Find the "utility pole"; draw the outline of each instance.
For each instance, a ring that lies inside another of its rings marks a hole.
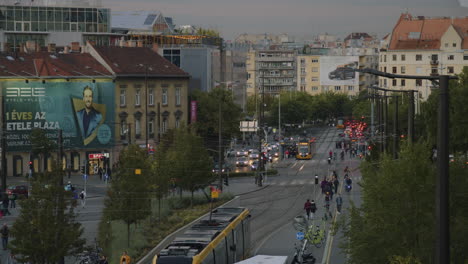
[[[384,134],[383,139],[384,139],[383,144],[383,151],[386,152],[387,150],[388,129],[388,104],[387,95],[387,91],[384,91],[384,96],[383,101],[384,99],[383,114],[384,119],[383,136]]]
[[[148,126],[149,122],[148,117],[149,119],[148,110],[148,81],[147,83],[148,75],[148,65],[145,65],[145,81],[144,79],[145,85],[145,145],[147,154],[148,154],[149,148],[148,144],[149,138],[149,130]]]
[[[5,193],[7,186],[7,167],[6,150],[7,146],[6,142],[7,138],[6,131],[5,108],[5,102],[4,97],[5,96],[1,95],[1,104],[2,102],[1,111],[2,124],[1,143],[1,166],[2,164],[1,173],[2,173],[1,184],[2,191]]]
[[[279,114],[278,112],[278,137],[280,141],[281,139],[281,93],[279,93],[279,97],[278,110]]]
[[[221,132],[222,126],[221,122],[222,118],[222,113],[221,109],[222,105],[222,99],[220,96],[219,101],[219,106],[218,120],[218,141],[219,139],[218,146],[218,172],[219,184],[219,188],[222,192],[223,187],[222,174],[222,130]]]
[[[59,183],[60,187],[64,185],[63,178],[63,172],[62,174],[63,168],[63,159],[62,161],[63,154],[63,136],[62,129],[59,129],[58,132],[58,159],[57,157],[58,163],[58,168],[60,172]]]
[[[449,76],[443,75],[439,77],[439,104],[438,127],[437,157],[438,169],[438,181],[436,185],[436,212],[437,218],[436,249],[436,255],[435,264],[441,264],[450,263],[450,248],[449,213],[449,154],[448,150],[449,142],[449,80]]]
[[[408,140],[410,143],[411,145],[414,141],[414,128],[415,108],[415,103],[414,92],[417,92],[412,90],[412,91],[409,92],[409,96],[408,117]]]
[[[399,141],[398,132],[398,96],[394,96],[394,115],[393,138],[394,139],[393,144],[393,158],[396,159],[398,158],[398,139]]]
[[[374,112],[375,96],[375,91],[376,90],[372,89],[371,96],[371,138],[374,139],[374,132],[375,128],[374,119]]]

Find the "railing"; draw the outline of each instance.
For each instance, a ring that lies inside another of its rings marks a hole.
[[[256,60],[259,61],[266,61],[271,62],[269,61],[275,62],[288,61],[295,61],[295,57],[256,57]]]
[[[39,6],[62,7],[94,7],[98,8],[102,7],[102,0],[33,0],[35,1],[29,0],[2,0],[2,5],[23,6]]]

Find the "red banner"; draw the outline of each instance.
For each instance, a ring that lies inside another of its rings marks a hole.
[[[197,120],[197,101],[191,101],[191,108],[190,106],[191,110],[191,123],[195,123]]]

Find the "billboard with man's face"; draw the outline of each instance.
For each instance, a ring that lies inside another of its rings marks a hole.
[[[7,145],[8,151],[31,151],[29,136],[32,130],[36,128],[44,130],[48,138],[54,141],[58,139],[58,130],[62,129],[64,148],[80,149],[85,148],[108,148],[113,146],[114,107],[114,83],[110,81],[100,82],[64,82],[33,82],[25,83],[24,81],[0,83],[4,97]]]
[[[359,85],[359,77],[358,73],[353,70],[358,69],[359,65],[359,56],[320,56],[320,84],[323,85],[337,86],[348,85]]]

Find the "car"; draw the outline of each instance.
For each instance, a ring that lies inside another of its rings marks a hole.
[[[17,198],[22,197],[27,198],[29,194],[28,191],[28,187],[25,185],[18,185],[14,186],[9,186],[6,191],[7,195],[11,195],[14,193],[19,197]]]
[[[255,162],[252,162],[251,166],[250,166],[252,171],[256,171],[258,167],[259,164],[258,161],[253,161]]]
[[[226,157],[232,157],[236,155],[236,151],[235,153],[234,149],[230,149],[226,151]]]
[[[258,151],[254,150],[254,152],[253,150],[249,156],[250,159],[258,159],[259,157],[259,155]]]
[[[221,172],[223,173],[225,172],[229,172],[231,170],[229,166],[227,164],[223,164]],[[218,164],[215,164],[213,169],[212,170],[213,173],[218,173],[218,168],[219,168]]]
[[[239,157],[248,157],[248,151],[242,150],[240,150],[236,152],[236,156]]]
[[[237,159],[236,164],[237,167],[243,167],[248,166],[249,162],[248,158],[244,157],[241,157]]]
[[[274,152],[273,156],[275,157],[279,157],[279,152]]]

